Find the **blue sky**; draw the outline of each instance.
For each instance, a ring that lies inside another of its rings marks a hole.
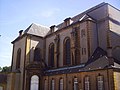
[[[63,21],[64,19],[68,17],[72,17],[102,2],[106,2],[110,4],[119,9],[120,9],[120,0],[0,0],[0,36],[1,34],[0,41],[0,65],[1,67],[5,66],[9,66],[11,65],[12,55],[12,46],[11,41],[13,41],[18,35],[19,30],[24,30],[32,23],[36,23],[50,27],[49,26],[56,24],[56,25]]]

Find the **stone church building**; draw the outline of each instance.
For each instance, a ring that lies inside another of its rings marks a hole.
[[[58,25],[53,25],[50,27],[48,27],[32,23],[26,30],[19,30],[19,36],[12,42],[13,46],[12,61],[11,68],[11,73],[8,74],[7,79],[6,89],[1,90],[120,90],[120,10],[112,6],[107,3],[102,3],[98,5],[89,9],[82,13],[71,18],[71,17],[66,18],[63,22]]]

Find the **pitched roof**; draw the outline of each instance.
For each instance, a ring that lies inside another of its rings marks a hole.
[[[44,26],[33,23],[24,31],[24,35],[25,33],[34,35],[44,37],[46,34],[47,36],[47,34],[49,31],[50,30],[49,27]]]
[[[91,63],[98,59],[98,58],[102,58],[101,57],[106,55],[107,54],[106,51],[105,52],[102,48],[98,47],[97,48],[92,55],[88,60],[88,63],[87,61],[86,65]]]
[[[86,15],[88,18],[87,14],[88,15],[89,12],[93,12],[92,11],[97,9],[109,3],[102,2],[104,3],[100,3],[100,4],[93,7],[75,16],[70,19],[74,22],[72,23],[74,23],[79,21],[83,19],[84,18],[86,18]],[[55,27],[59,28],[58,29],[58,30],[64,27],[64,23],[61,23]],[[90,19],[91,18],[93,21],[93,18],[89,16]]]

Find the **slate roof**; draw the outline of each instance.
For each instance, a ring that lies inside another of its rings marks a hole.
[[[40,25],[33,23],[24,31],[24,32],[22,36],[24,36],[26,34],[37,35],[35,36],[45,37],[45,36],[50,34],[50,28],[45,26]],[[89,17],[88,13],[108,3],[104,3],[104,2],[100,4],[95,6],[96,7],[93,7],[89,9],[84,12],[73,17],[70,19],[73,21],[72,24],[77,22],[80,21],[88,19],[93,20],[94,20],[90,15]],[[56,30],[55,31],[59,30],[63,28],[64,28],[64,23],[64,22],[57,25],[56,26]],[[18,37],[11,43],[13,43],[21,38],[22,37]]]
[[[33,23],[23,32],[25,33],[34,35],[43,37],[46,36],[50,29],[49,28],[49,27],[44,26]]]
[[[85,65],[86,64],[82,64],[74,66],[65,67],[54,69],[46,70],[44,73],[44,75],[54,75],[52,74],[56,75],[54,74],[60,74],[71,73],[75,72],[82,71],[82,69]]]
[[[103,57],[103,56],[107,55],[107,52],[102,49],[103,48],[98,47],[97,48],[92,55],[88,60],[89,61],[85,64],[87,65],[93,62],[99,58]]]
[[[78,22],[81,18],[82,20],[83,16],[90,14],[88,13],[96,9],[101,7],[102,6],[106,5],[107,3],[104,2],[91,8],[73,17],[70,19],[74,22],[72,23]],[[64,23],[62,23],[56,26],[58,29],[58,30],[64,27]],[[91,18],[93,19],[92,16]],[[89,15],[89,17],[90,17],[90,16]]]
[[[109,66],[109,58],[107,56],[107,52],[102,49],[103,48],[97,47],[92,55],[88,60],[89,61],[84,64],[76,65],[74,66],[64,67],[56,69],[50,69],[45,71],[44,74],[47,75],[49,75],[61,74],[70,73],[79,72],[93,70],[102,69]],[[114,62],[118,63],[119,65],[120,62],[116,60]]]

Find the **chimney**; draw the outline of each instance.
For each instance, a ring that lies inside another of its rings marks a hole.
[[[23,32],[23,30],[20,30],[19,32],[19,36],[22,36]]]
[[[53,24],[50,28],[51,33],[53,33],[55,30],[56,26],[54,25]]]
[[[65,26],[69,26],[71,23],[72,21],[70,16],[69,18],[67,18],[64,20]]]

